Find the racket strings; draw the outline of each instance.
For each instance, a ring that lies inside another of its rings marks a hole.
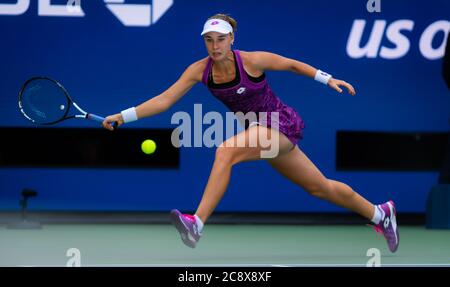
[[[68,113],[70,106],[70,101],[66,95],[64,90],[51,80],[47,79],[34,79],[26,84],[22,90],[20,99],[22,112],[30,119],[34,122],[40,124],[50,124],[64,119]]]

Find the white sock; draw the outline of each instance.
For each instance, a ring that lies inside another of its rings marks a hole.
[[[200,218],[196,215],[194,215],[194,219],[195,218],[199,233],[201,233],[204,226],[204,225]]]
[[[378,205],[374,205],[375,209],[373,217],[371,221],[375,224],[379,224],[382,219],[384,218],[385,214],[382,208],[381,209]]]

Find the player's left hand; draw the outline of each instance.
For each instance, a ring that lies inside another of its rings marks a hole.
[[[352,85],[344,81],[338,79],[330,78],[328,82],[328,86],[336,90],[337,92],[342,93],[343,91],[340,87],[342,86],[346,88],[347,89],[349,94],[353,96],[357,93],[356,92]]]

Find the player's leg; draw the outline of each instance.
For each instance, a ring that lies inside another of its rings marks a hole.
[[[374,212],[374,205],[369,202],[354,191],[347,185],[341,182],[327,179],[300,149],[297,145],[295,148],[288,153],[267,161],[280,173],[301,187],[310,194],[316,197],[327,200],[335,204],[358,213],[367,218],[371,219]]]
[[[392,201],[379,205],[374,205],[357,193],[351,187],[344,183],[335,180],[327,179],[300,149],[296,146],[293,150],[288,153],[279,156],[273,159],[268,160],[271,165],[284,176],[300,186],[305,190],[312,195],[353,211],[361,215],[375,223],[375,229],[386,237],[390,251],[395,252],[398,246],[399,240],[395,207]]]
[[[286,153],[292,149],[293,145],[284,135],[275,130],[267,128],[263,126],[254,126],[227,140],[217,148],[214,163],[203,196],[196,213],[204,223],[208,219],[225,192],[227,188],[231,174],[232,166],[240,162],[261,159],[262,152],[274,148],[273,144],[269,147],[265,144],[260,143],[262,138],[269,138],[274,140],[274,144],[278,144],[277,151],[278,155]],[[273,133],[277,133],[276,138],[272,137]]]
[[[184,243],[188,246],[194,248],[200,238],[203,225],[216,207],[227,189],[229,182],[233,165],[244,161],[257,160],[263,157],[273,154],[274,156],[285,153],[292,149],[293,145],[284,135],[275,130],[267,128],[263,126],[252,126],[246,130],[228,139],[217,148],[213,165],[209,178],[200,203],[194,216],[182,214],[177,210],[171,210],[171,220],[178,230]],[[267,141],[264,139],[271,139]]]

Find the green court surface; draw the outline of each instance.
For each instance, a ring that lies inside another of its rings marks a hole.
[[[80,252],[81,266],[267,266],[365,266],[372,257],[367,251],[372,248],[379,249],[381,266],[450,266],[450,230],[429,230],[419,226],[403,226],[400,230],[400,247],[395,254],[390,253],[384,238],[367,226],[281,225],[225,225],[213,224],[206,226],[203,236],[196,249],[191,249],[183,245],[174,227],[168,224],[129,225],[121,224],[98,225],[94,224],[80,225],[60,225],[46,225],[40,230],[10,230],[0,225],[0,266],[65,266],[71,256],[67,256],[67,251],[71,248],[77,248]]]

